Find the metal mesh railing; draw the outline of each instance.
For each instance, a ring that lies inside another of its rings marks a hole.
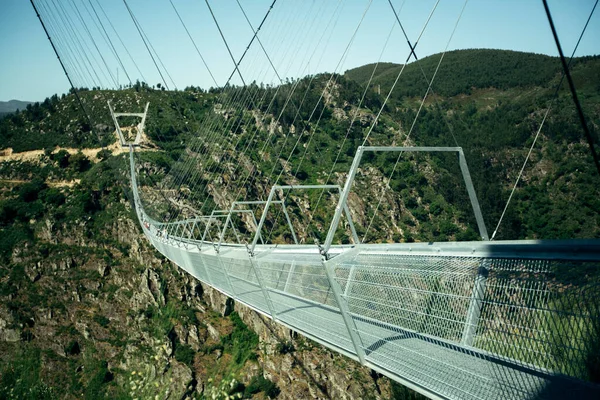
[[[600,315],[600,269],[598,263],[553,261],[547,260],[500,260],[490,260],[485,295],[482,305],[482,311],[475,338],[474,346],[508,358],[514,359],[551,371],[590,381],[592,372],[587,361],[598,344],[598,331]]]
[[[399,256],[359,255],[349,263],[340,264],[336,271],[336,275],[353,314],[449,340],[460,341],[469,304],[475,275],[478,268],[478,259],[466,259],[414,256],[403,257]]]
[[[353,318],[367,360],[427,387],[444,396],[459,398],[524,398],[542,396],[547,388],[560,382],[560,388],[572,387],[574,383],[565,377],[598,383],[600,339],[600,262],[566,261],[556,259],[504,258],[498,245],[498,256],[478,257],[443,255],[411,255],[389,251],[378,253],[373,250],[358,252],[337,262],[333,260],[335,275]]]

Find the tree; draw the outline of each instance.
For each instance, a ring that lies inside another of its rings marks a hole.
[[[91,165],[91,163],[89,159],[80,151],[69,158],[69,163],[72,168],[76,171],[79,172],[84,172],[90,169]]]
[[[67,168],[69,165],[69,161],[70,155],[66,150],[62,149],[55,154],[53,156],[53,160],[55,160],[61,168]]]

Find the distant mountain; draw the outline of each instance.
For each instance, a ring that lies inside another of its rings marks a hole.
[[[0,114],[15,112],[17,110],[24,110],[29,104],[33,104],[33,102],[16,100],[10,100],[6,102],[0,100]]]
[[[562,70],[558,57],[552,57],[545,55],[504,50],[479,49],[449,51],[445,55],[440,68],[436,71],[441,54],[435,54],[424,58],[417,62],[412,62],[406,65],[394,89],[393,98],[400,99],[404,97],[422,96],[428,86],[423,74],[429,79],[435,74],[434,91],[439,95],[447,97],[462,95],[470,95],[474,88],[493,88],[505,91],[515,88],[520,89],[530,87],[555,88],[556,80]],[[402,69],[402,64],[380,63],[373,73],[374,64],[369,64],[346,71],[345,77],[362,85],[370,81],[371,87],[378,88],[383,93],[387,93]],[[575,58],[571,63],[572,69],[578,69],[583,73],[581,84],[588,85],[597,83],[598,56],[588,56]],[[581,66],[590,62],[587,68]]]

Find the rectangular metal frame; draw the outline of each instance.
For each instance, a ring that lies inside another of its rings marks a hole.
[[[335,212],[324,246],[324,250],[327,254],[332,243],[335,232],[339,224],[342,210],[347,208],[347,203],[348,197],[364,152],[367,151],[382,152],[457,152],[459,157],[459,164],[467,189],[474,212],[481,238],[487,241],[489,238],[478,200],[476,195],[463,151],[461,147],[395,147],[373,146],[359,146],[352,164]]]
[[[274,204],[273,198],[277,190],[293,190],[300,189],[304,190],[317,189],[338,189],[341,198],[342,192],[340,185],[274,185],[271,189],[260,221],[253,241],[250,250],[251,254],[253,254],[263,225],[266,219],[268,209],[273,202]],[[358,237],[348,208],[344,203],[343,207],[353,238],[355,244],[359,243]],[[338,224],[340,219],[338,215]]]
[[[240,210],[235,210],[235,207],[239,205],[256,205],[267,204],[267,201],[237,201],[232,203],[225,223],[219,239],[218,249],[220,249],[223,240],[225,235],[225,232],[229,224],[231,224],[233,229],[233,223],[231,220],[231,215],[236,212],[239,213],[251,213],[255,227],[259,235],[260,242],[264,244],[264,241],[260,232],[258,228],[258,223],[256,219],[255,214],[253,210],[244,209]],[[291,220],[287,211],[286,206],[284,200],[277,201],[272,201],[271,204],[281,204],[282,208],[293,238],[295,244],[298,244],[297,236],[296,236]]]

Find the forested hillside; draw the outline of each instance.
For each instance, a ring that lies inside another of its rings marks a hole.
[[[447,53],[421,111],[420,102],[440,57],[435,55],[407,65],[377,122],[373,122],[402,66],[390,64],[368,65],[339,75],[321,74],[272,86],[253,83],[248,88],[228,87],[208,91],[195,87],[170,92],[141,82],[119,91],[79,89],[85,114],[73,92],[54,96],[0,119],[0,388],[0,398],[168,398],[342,398],[418,398],[414,393],[347,359],[266,320],[258,314],[232,302],[165,261],[144,239],[132,210],[126,158],[118,145],[107,101],[118,111],[141,112],[150,101],[144,142],[135,154],[145,208],[158,218],[209,213],[214,207],[228,208],[233,200],[265,198],[273,184],[331,183],[343,185],[358,146],[462,146],[490,235],[494,230],[548,106],[552,106],[496,239],[600,238],[600,182],[568,92],[564,87],[553,97],[562,72],[557,58],[505,51],[473,50]],[[359,236],[368,242],[391,242],[480,240],[455,155],[366,153],[348,202]],[[294,228],[303,242],[323,241],[337,198],[331,193],[298,192],[286,198]],[[597,147],[600,116],[600,57],[575,58],[571,70]],[[286,227],[269,216],[267,240],[279,243],[292,241]],[[236,219],[239,234],[249,239],[252,230],[246,220]],[[350,242],[348,230],[339,229],[335,241]],[[238,100],[248,93],[254,100],[251,106]],[[137,124],[132,118],[123,118],[122,126]]]
[[[235,193],[244,193],[245,198],[265,196],[277,177],[277,183],[343,183],[357,147],[367,138],[367,145],[459,146],[463,147],[490,235],[494,229],[548,106],[552,107],[496,239],[599,237],[600,233],[598,178],[565,84],[554,101],[554,93],[561,76],[559,59],[541,55],[492,50],[463,50],[446,54],[424,106],[419,112],[419,103],[428,85],[423,76],[432,77],[441,55],[434,55],[406,66],[376,125],[371,124],[402,66],[389,64],[369,65],[334,76],[324,74],[308,77],[276,87],[252,84],[247,89],[258,99],[272,99],[257,104],[254,112],[234,107],[240,88],[232,87],[206,92],[193,86],[178,92],[161,91],[143,83],[121,91],[81,90],[80,95],[91,119],[84,118],[73,95],[55,96],[0,121],[0,138],[4,147],[12,147],[15,152],[59,146],[90,147],[115,140],[106,103],[109,99],[117,110],[141,111],[147,101],[151,103],[147,124],[148,136],[164,152],[140,154],[145,170],[154,172],[141,183],[149,187],[159,182],[187,187],[211,186],[211,194],[191,192],[183,201],[204,205],[201,211],[209,213],[212,206],[228,207]],[[393,154],[366,154],[350,205],[360,235],[368,234],[367,241],[436,241],[477,239],[476,226],[457,164],[452,156],[412,155],[396,158]],[[575,58],[571,69],[592,133],[597,140],[600,94],[600,57]],[[292,195],[295,224],[309,242],[310,236],[322,240],[331,211],[331,201],[322,202],[318,194]],[[203,159],[197,156],[214,144],[202,142],[202,135],[209,135],[201,123],[208,110],[215,110],[225,121],[221,139],[228,144],[218,159]],[[155,194],[148,206],[159,214],[170,212]],[[289,241],[282,228],[273,228],[271,237]],[[241,166],[253,164],[257,168],[250,181]],[[348,241],[347,232],[337,236],[339,241]],[[184,168],[194,168],[198,173],[185,173]],[[367,232],[370,222],[379,228]],[[311,203],[312,209],[303,208],[302,203]]]
[[[551,104],[552,108],[514,198],[501,233],[503,238],[561,238],[598,236],[599,183],[566,84],[561,87],[558,100],[551,103],[562,72],[557,58],[534,54],[493,50],[465,50],[446,53],[425,108],[417,122],[412,137],[415,144],[424,145],[460,146],[464,148],[489,228],[497,220],[508,196],[507,190],[513,184],[547,107]],[[393,91],[388,109],[395,120],[409,127],[416,107],[428,85],[424,75],[430,80],[442,55],[433,55],[407,65]],[[597,146],[600,96],[600,57],[575,58],[571,64],[573,77]],[[390,64],[379,65],[373,74],[373,64],[345,72],[345,77],[365,86],[372,76],[370,87],[386,96],[402,66]]]
[[[443,97],[451,97],[463,94],[471,94],[473,89],[493,88],[504,91],[514,88],[529,88],[533,87],[554,88],[562,70],[558,58],[544,55],[504,50],[477,49],[473,50],[454,50],[446,53],[433,85],[434,92]],[[408,64],[403,72],[401,80],[393,94],[396,99],[413,96],[422,96],[427,86],[423,73],[430,80],[443,54],[436,54]],[[373,74],[374,63],[346,71],[345,76],[363,86],[370,80],[372,85],[381,85],[381,90],[388,91],[403,65],[390,63],[380,63]],[[571,65],[578,74],[578,84],[583,85],[597,85],[597,67],[581,66],[591,62],[593,66],[600,57],[583,57],[574,59]]]

